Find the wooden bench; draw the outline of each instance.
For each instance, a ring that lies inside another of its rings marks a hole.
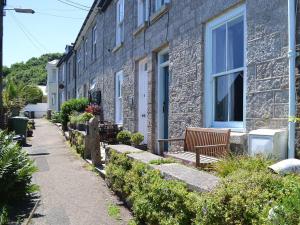
[[[186,129],[184,138],[160,139],[158,140],[160,151],[164,153],[165,156],[172,157],[183,161],[183,162],[195,165],[197,167],[201,166],[202,167],[215,162],[229,153],[229,149],[230,129],[222,129],[200,128],[190,128],[186,128]],[[172,143],[169,146],[169,151],[167,152],[162,151],[165,143]],[[177,145],[176,146],[176,142],[181,144]]]

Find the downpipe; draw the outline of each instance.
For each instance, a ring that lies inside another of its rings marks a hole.
[[[296,15],[295,0],[288,0],[288,38],[289,42],[288,46],[289,48],[288,52],[289,64],[289,112],[288,135],[288,158],[295,158],[295,128],[296,106],[296,98],[295,83],[296,85],[295,76],[295,70],[296,64],[295,66],[296,56],[296,24],[295,19],[296,21]]]

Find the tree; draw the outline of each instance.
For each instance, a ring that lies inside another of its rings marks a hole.
[[[24,86],[21,91],[21,97],[23,100],[25,104],[32,104],[41,103],[43,98],[43,93],[39,87],[38,86],[30,85],[26,85],[28,86]]]

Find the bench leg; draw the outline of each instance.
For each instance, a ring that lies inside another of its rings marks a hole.
[[[196,167],[199,167],[200,165],[200,155],[198,150],[196,148]]]

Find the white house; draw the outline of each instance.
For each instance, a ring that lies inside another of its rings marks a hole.
[[[52,61],[47,63],[46,67],[47,73],[47,83],[48,109],[50,109],[53,111],[57,111],[59,110],[58,101],[58,68],[56,67],[59,60],[54,60]]]

